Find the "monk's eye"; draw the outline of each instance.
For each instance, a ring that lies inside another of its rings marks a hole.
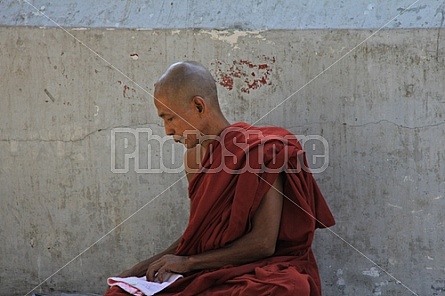
[[[173,118],[171,117],[170,117],[166,119],[167,122],[171,122]]]

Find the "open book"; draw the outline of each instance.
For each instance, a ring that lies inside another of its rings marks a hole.
[[[170,273],[166,272],[163,276],[164,281],[161,284],[159,281],[153,282],[148,282],[145,277],[129,277],[125,278],[115,277],[111,277],[107,279],[108,286],[117,286],[129,293],[136,296],[141,296],[145,295],[150,296],[164,289],[178,279],[184,277],[180,274]]]

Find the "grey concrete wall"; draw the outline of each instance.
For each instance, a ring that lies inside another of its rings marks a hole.
[[[187,185],[182,172],[157,174],[137,173],[132,160],[127,174],[113,173],[111,165],[112,139],[117,128],[150,128],[157,135],[163,135],[163,129],[152,104],[153,83],[170,63],[183,59],[198,60],[210,68],[218,81],[223,110],[232,122],[243,121],[284,126],[299,135],[322,135],[329,143],[329,167],[315,176],[337,219],[337,226],[318,232],[315,244],[325,295],[445,295],[444,219],[445,199],[444,137],[445,133],[445,54],[444,33],[431,27],[441,26],[441,1],[418,2],[407,14],[401,29],[378,31],[340,29],[346,27],[375,27],[393,12],[412,3],[395,1],[383,8],[376,3],[375,10],[387,12],[383,18],[347,25],[331,17],[324,28],[319,18],[314,26],[323,30],[297,30],[306,21],[284,30],[248,31],[244,29],[258,30],[254,17],[248,17],[248,24],[230,24],[228,13],[215,24],[208,21],[205,26],[237,28],[229,30],[116,30],[7,27],[12,24],[43,25],[41,16],[32,14],[24,1],[2,1],[0,35],[0,204],[0,295],[23,295],[31,291],[102,292],[107,277],[163,249],[179,236],[188,219]],[[183,147],[167,145],[148,154],[140,149],[140,161],[163,159],[165,167],[178,168]],[[134,138],[127,134],[130,147],[124,148],[122,138],[117,138],[116,165],[122,168],[124,154],[133,152]],[[63,25],[89,26],[85,21],[95,19],[84,10]],[[63,19],[55,3],[32,1],[33,5]],[[116,10],[113,21],[128,27],[141,26],[134,16],[123,21]],[[172,8],[169,23],[155,22],[142,27],[174,25],[181,15]],[[286,22],[271,21],[263,26],[286,29]],[[130,16],[135,14],[135,1],[127,1]],[[11,22],[12,18],[28,14],[26,21]],[[80,10],[72,1],[66,12]],[[167,10],[161,9],[158,18],[163,21]],[[427,19],[429,29],[411,29],[422,26]],[[99,16],[96,26],[107,26]],[[269,2],[259,2],[258,7],[269,7]],[[355,5],[368,7],[369,3],[358,1]],[[198,2],[189,1],[190,7],[198,7]],[[183,27],[200,27],[193,22]]]
[[[164,134],[149,94],[153,91],[152,84],[171,62],[185,59],[198,60],[208,66],[221,84],[219,89],[223,108],[231,121],[244,121],[283,126],[298,134],[323,136],[329,143],[329,167],[316,177],[339,223],[331,230],[318,231],[315,244],[325,295],[416,295],[437,295],[444,294],[445,268],[443,211],[445,204],[444,138],[445,134],[445,45],[437,38],[439,30],[389,30],[380,32],[340,60],[343,55],[370,35],[371,31],[340,30],[244,32],[194,31],[71,30],[3,27],[0,32],[0,67],[2,84],[0,118],[0,194],[1,198],[0,295],[23,295],[48,278],[36,291],[101,292],[107,277],[140,260],[163,249],[181,233],[187,221],[188,204],[183,173],[144,174],[135,172],[133,164],[125,175],[111,172],[111,136],[115,127],[150,128],[158,135]],[[257,89],[235,75],[236,71],[262,76],[267,83],[257,83]],[[131,152],[132,139],[128,136],[131,147],[118,150],[117,163],[122,164],[123,154]],[[77,42],[70,34],[82,41],[89,49]],[[228,78],[233,79],[233,87],[226,83]]]
[[[385,25],[389,28],[433,28],[440,27],[442,23],[442,14],[445,10],[444,0],[373,0],[309,1],[300,0],[284,1],[258,0],[226,0],[222,2],[215,0],[142,0],[108,1],[101,0],[93,1],[60,0],[56,1],[38,0],[1,0],[0,25],[85,27],[169,29],[188,29],[192,28],[213,29],[269,30],[276,29],[364,29],[379,28]]]

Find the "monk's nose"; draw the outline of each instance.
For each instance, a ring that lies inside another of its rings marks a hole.
[[[167,126],[165,126],[165,134],[169,136],[173,136],[175,133],[174,129],[171,128]]]

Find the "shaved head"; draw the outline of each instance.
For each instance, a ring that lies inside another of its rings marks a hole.
[[[186,145],[187,149],[195,147],[199,144],[204,146],[210,144],[210,138],[205,136],[212,136],[217,135],[226,127],[230,125],[220,108],[218,100],[216,83],[209,70],[199,63],[188,61],[184,62],[179,62],[171,65],[155,84],[154,99],[154,103],[159,116],[164,122],[165,133],[174,137],[175,141],[179,141]]]
[[[219,107],[216,84],[214,79],[208,69],[199,63],[191,61],[186,61],[184,62],[179,62],[171,65],[155,84],[155,98],[157,99],[161,97],[168,99],[172,104],[186,105],[196,96],[202,97],[212,108],[216,108],[219,112]]]

